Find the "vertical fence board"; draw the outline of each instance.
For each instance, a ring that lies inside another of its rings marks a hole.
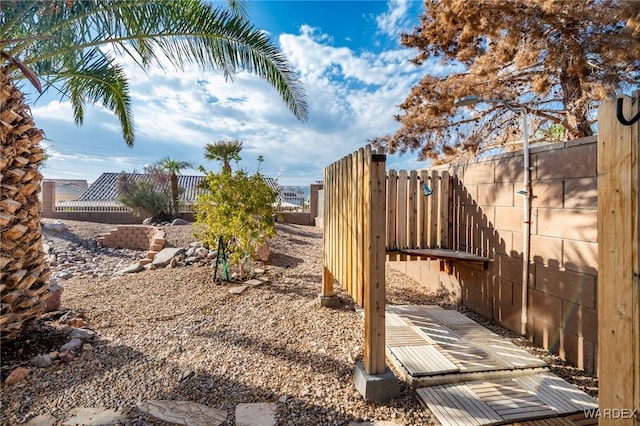
[[[429,196],[429,202],[428,206],[429,212],[429,248],[436,248],[438,245],[438,214],[439,188],[439,179],[437,171],[432,171],[430,179],[430,185],[432,192],[431,196]]]
[[[429,248],[429,200],[430,196],[424,194],[425,188],[422,186],[426,184],[430,189],[429,182],[429,176],[428,171],[424,170],[420,172],[420,178],[421,184],[418,190],[420,194],[419,199],[419,215],[418,219],[419,225],[419,248]]]
[[[407,243],[410,248],[416,248],[418,245],[417,235],[418,207],[417,209],[418,196],[417,192],[418,184],[417,171],[410,171],[408,185],[408,219],[407,223],[408,227],[407,234]]]
[[[398,176],[396,170],[390,170],[388,174],[387,183],[387,207],[386,211],[387,225],[387,247],[390,249],[395,249],[398,247],[397,240],[397,192]]]
[[[333,296],[333,277],[330,269],[331,261],[331,244],[333,239],[330,231],[332,224],[330,216],[324,213],[323,224],[324,224],[323,243],[323,265],[322,288],[322,296],[327,297]],[[330,196],[331,186],[329,183],[331,180],[331,167],[326,167],[323,172],[323,181],[327,187],[325,188],[324,207],[324,212],[331,212],[331,201]]]
[[[396,224],[397,242],[398,248],[405,249],[403,248],[408,248],[407,241],[407,193],[408,175],[406,170],[400,170],[398,174],[397,199],[397,226]]]
[[[638,196],[638,184],[640,173],[638,161],[640,138],[640,123],[625,127],[616,118],[616,100],[603,101],[598,110],[598,274],[598,325],[599,403],[601,409],[635,409],[640,411],[640,299],[639,286],[640,264],[638,256],[640,216]],[[633,117],[640,109],[638,104],[632,105],[631,98],[624,96],[623,101],[623,113],[626,118]],[[637,424],[633,418],[625,419],[600,418],[600,425],[622,425],[629,426]]]
[[[440,187],[438,205],[439,212],[438,217],[438,226],[439,230],[438,243],[438,248],[449,248],[448,230],[449,224],[449,172],[443,171],[440,175]]]
[[[357,290],[356,301],[360,306],[364,306],[364,252],[364,196],[364,187],[363,183],[364,179],[364,158],[365,152],[363,148],[360,148],[357,153],[357,169],[356,173],[357,179],[357,192],[356,196],[357,210]]]

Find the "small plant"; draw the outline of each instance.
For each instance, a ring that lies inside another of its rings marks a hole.
[[[268,186],[259,172],[251,175],[241,170],[234,173],[225,172],[219,173],[208,172],[205,177],[205,183],[207,192],[198,196],[194,208],[196,217],[195,234],[206,246],[213,248],[217,247],[220,236],[227,245],[227,251],[231,265],[239,267],[239,276],[243,278],[245,264],[253,257],[257,248],[265,243],[266,239],[275,236],[275,228],[273,220],[273,205],[276,199],[277,193]]]

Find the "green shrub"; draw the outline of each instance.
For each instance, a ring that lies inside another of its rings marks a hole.
[[[118,201],[124,205],[132,209],[135,215],[141,217],[151,217],[154,222],[161,222],[171,219],[171,195],[165,191],[159,191],[153,183],[144,181],[132,181],[126,178],[125,173],[119,176],[117,188],[118,188]]]
[[[228,247],[231,264],[240,268],[240,276],[243,277],[243,267],[246,261],[254,256],[256,248],[263,244],[267,238],[275,236],[275,228],[273,218],[273,205],[276,199],[277,193],[270,188],[259,173],[250,175],[243,171],[238,171],[234,173],[225,172],[217,174],[208,171],[204,181],[207,192],[198,196],[194,208],[196,218],[194,234],[206,245],[211,248],[216,248],[220,236]]]

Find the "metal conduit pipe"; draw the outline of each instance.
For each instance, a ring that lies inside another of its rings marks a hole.
[[[514,106],[509,101],[501,99],[484,99],[474,95],[457,98],[454,103],[455,107],[466,106],[471,106],[481,102],[501,104],[513,112],[520,113],[522,121],[524,167],[523,190],[517,192],[524,196],[523,227],[523,258],[522,262],[521,321],[521,333],[523,336],[527,334],[528,314],[528,292],[530,269],[530,252],[531,230],[531,203],[533,196],[532,185],[530,175],[531,168],[530,163],[529,135],[528,128],[528,119],[526,107],[522,106]]]

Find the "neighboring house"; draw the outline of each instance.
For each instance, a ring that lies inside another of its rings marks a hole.
[[[104,173],[77,199],[80,201],[110,201],[115,202],[118,196],[117,189],[117,185],[118,179],[121,173],[112,173]],[[183,175],[177,175],[178,179],[178,185],[181,189],[180,202],[184,204],[191,204],[195,202],[196,198],[202,191],[198,185],[204,180],[205,176]],[[135,173],[126,173],[128,179],[135,181],[152,181],[153,175],[149,174]],[[278,191],[278,187],[274,178],[264,178],[265,181],[273,190]]]
[[[55,202],[72,201],[76,200],[87,190],[89,186],[86,180],[62,179],[44,179],[43,182],[55,182],[55,194],[56,192]]]

